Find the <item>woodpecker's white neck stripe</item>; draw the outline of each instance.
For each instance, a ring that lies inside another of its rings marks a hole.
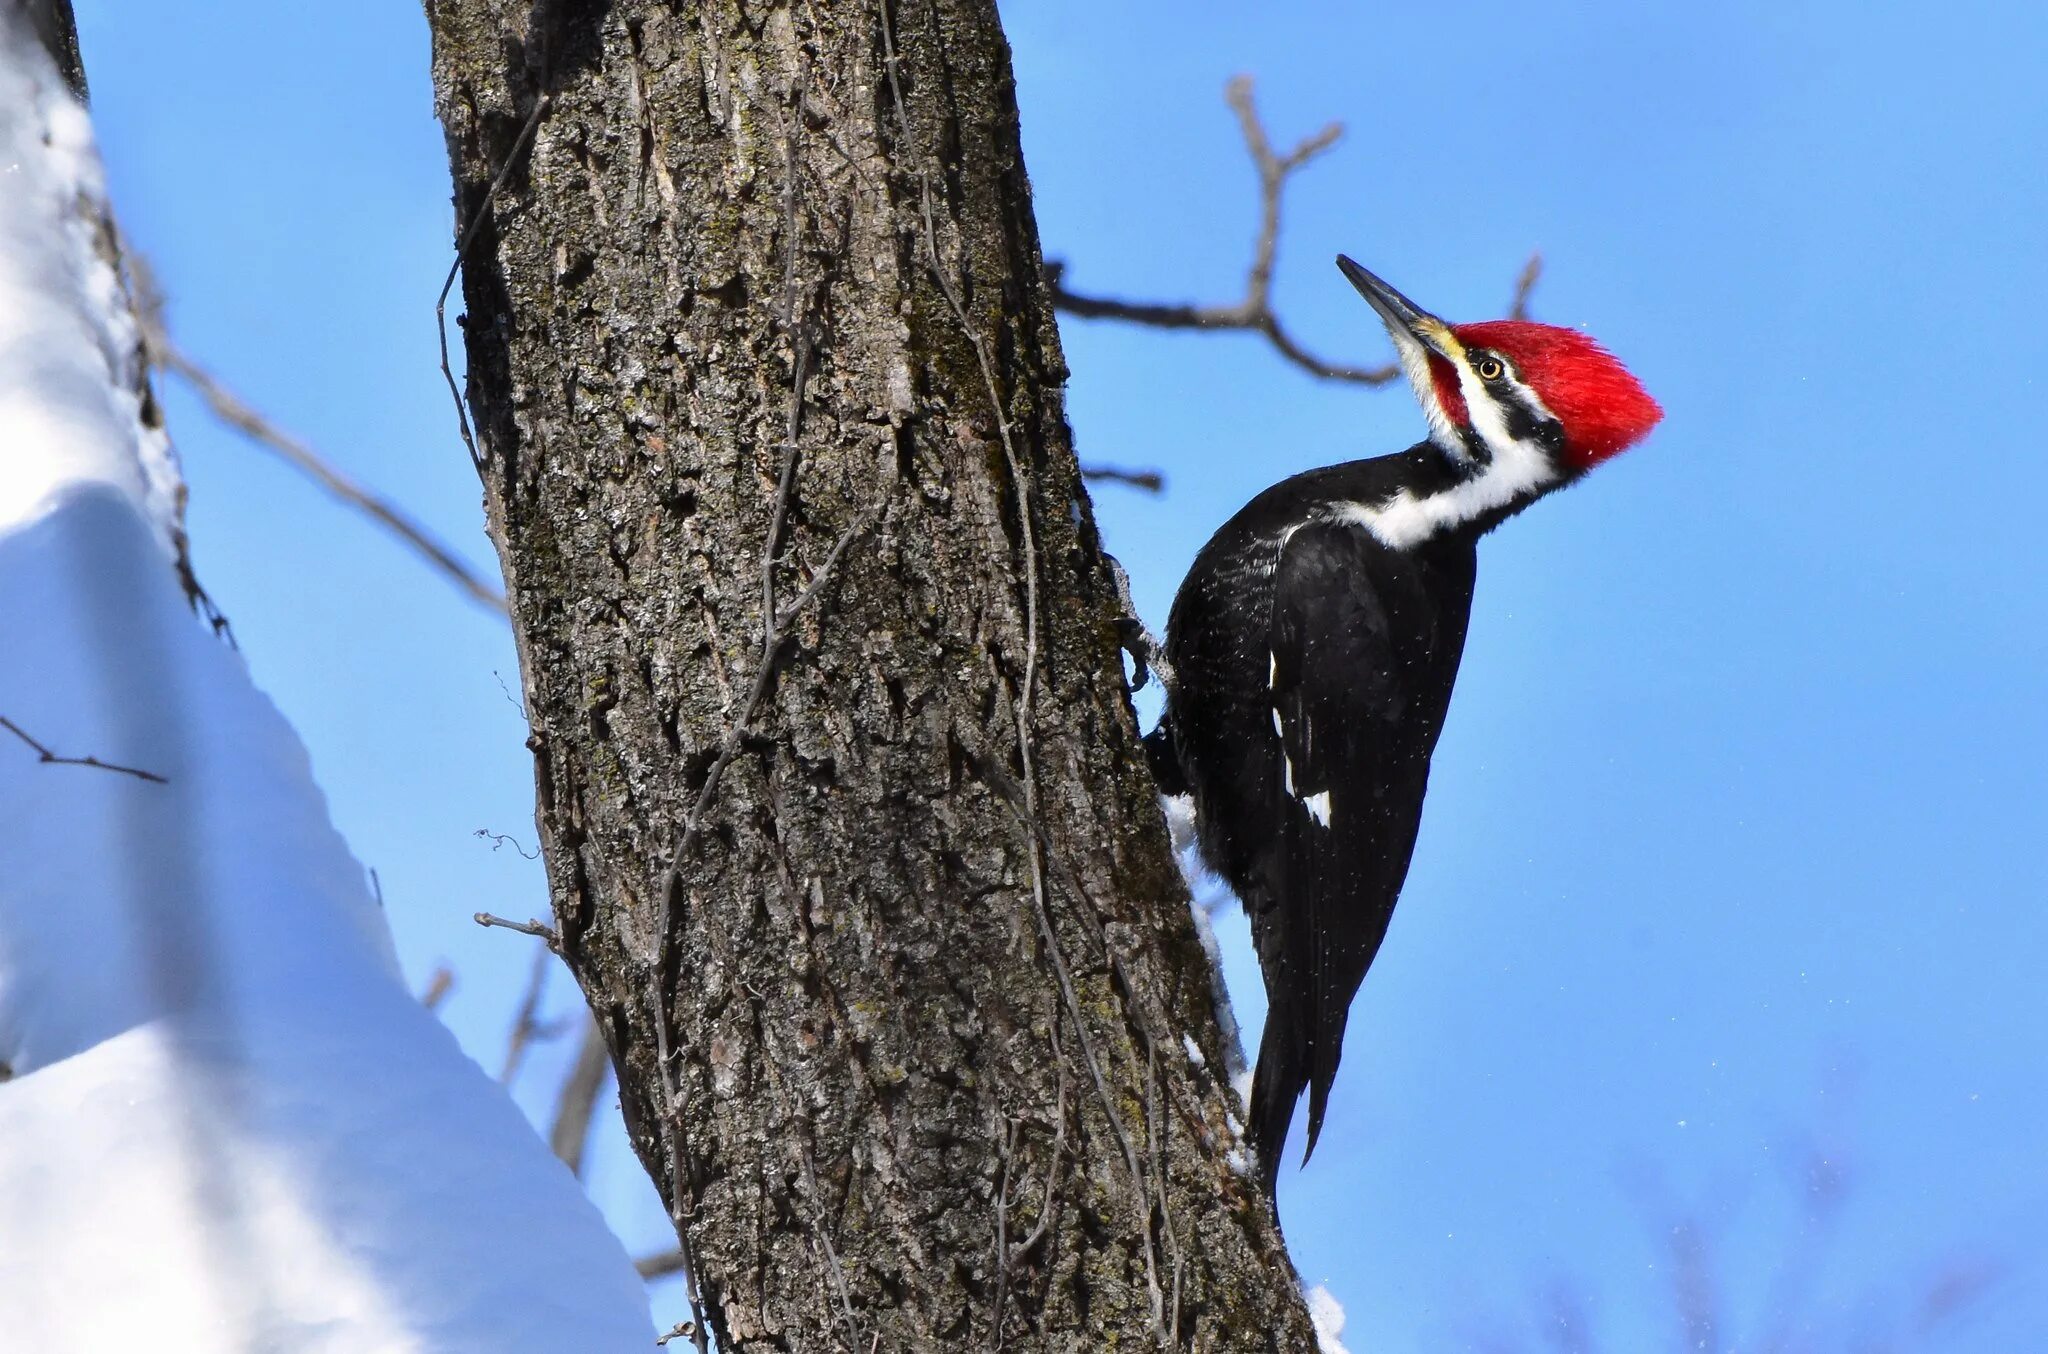
[[[1420,496],[1407,488],[1379,503],[1348,501],[1336,504],[1332,519],[1362,525],[1390,548],[1406,549],[1493,512],[1532,499],[1564,477],[1551,453],[1533,438],[1517,439],[1510,434],[1505,410],[1463,362],[1454,363],[1472,424],[1491,454],[1485,465],[1446,489]],[[1545,423],[1555,419],[1534,391],[1510,372],[1504,376],[1522,402]],[[1426,411],[1436,405],[1433,396],[1424,400]]]

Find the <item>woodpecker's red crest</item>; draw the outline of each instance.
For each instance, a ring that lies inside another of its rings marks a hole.
[[[1560,473],[1582,473],[1641,440],[1662,417],[1662,410],[1634,376],[1598,343],[1580,331],[1528,321],[1503,320],[1451,325],[1416,306],[1390,286],[1346,257],[1339,256],[1340,268],[1381,316],[1430,423],[1433,441],[1454,461],[1471,467],[1496,466],[1533,444],[1546,446]]]
[[[1588,470],[1636,444],[1662,419],[1662,408],[1626,367],[1589,336],[1578,330],[1529,321],[1501,320],[1452,325],[1450,330],[1467,350],[1483,349],[1502,354],[1564,427],[1566,452],[1577,470]],[[1440,358],[1431,364],[1441,399],[1446,385],[1457,395],[1457,382],[1447,362]]]

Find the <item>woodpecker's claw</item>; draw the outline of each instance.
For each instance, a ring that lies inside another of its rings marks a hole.
[[[1142,622],[1127,616],[1117,622],[1117,631],[1121,649],[1131,657],[1133,668],[1129,689],[1134,692],[1143,689],[1150,678],[1152,662],[1157,649],[1156,640]]]
[[[1173,689],[1172,670],[1164,655],[1164,646],[1139,617],[1131,596],[1128,574],[1115,557],[1105,555],[1117,587],[1120,615],[1116,624],[1120,648],[1131,656],[1134,669],[1128,688],[1134,693],[1143,688],[1155,674],[1166,691]]]

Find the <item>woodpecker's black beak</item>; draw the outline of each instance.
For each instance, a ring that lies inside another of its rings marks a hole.
[[[1399,346],[1403,337],[1443,356],[1451,357],[1448,327],[1443,321],[1416,306],[1394,288],[1347,256],[1339,254],[1336,261],[1340,270],[1381,317]]]

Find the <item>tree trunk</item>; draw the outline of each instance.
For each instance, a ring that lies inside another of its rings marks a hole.
[[[1063,421],[1064,362],[1042,277],[1006,46],[990,0],[903,0],[893,7],[635,1],[429,0],[435,83],[466,232],[465,328],[481,477],[521,644],[544,839],[561,946],[607,1032],[635,1145],[673,1211],[705,1320],[724,1350],[1130,1349],[1309,1350],[1315,1341],[1265,1201],[1243,1171],[1210,981],[1139,744],[1118,650],[1120,607]]]

